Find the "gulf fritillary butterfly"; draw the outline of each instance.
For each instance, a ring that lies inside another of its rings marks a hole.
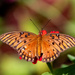
[[[55,33],[48,33],[47,35],[45,31],[43,36],[43,31],[41,31],[40,30],[39,35],[34,34],[34,33],[23,31],[14,31],[12,32],[5,33],[1,35],[0,36],[0,40],[9,45],[16,50],[17,50],[17,51],[22,58],[28,61],[34,62],[35,60],[35,58],[41,59],[40,58],[42,55],[42,61],[45,62],[50,62],[54,60],[59,56],[61,52],[65,51],[65,50],[74,46],[75,46],[75,38],[65,34]]]

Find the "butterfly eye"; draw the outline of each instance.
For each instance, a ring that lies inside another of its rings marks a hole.
[[[39,35],[43,35],[43,33],[41,32],[39,32]]]

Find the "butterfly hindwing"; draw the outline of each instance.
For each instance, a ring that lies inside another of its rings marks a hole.
[[[28,61],[30,61],[34,62],[34,60],[37,55],[37,39],[34,39],[34,40],[30,42],[27,44],[22,45],[19,50],[18,53],[19,51],[20,56],[24,59]]]
[[[22,56],[22,58],[26,59],[24,60],[32,61],[33,63],[34,59],[35,55],[36,56],[37,42],[37,38],[36,40],[37,36],[38,35],[28,32],[14,31],[13,32],[9,32],[1,35],[0,38],[1,41],[9,45],[13,48],[16,49],[20,56]]]
[[[54,60],[59,56],[61,52],[65,51],[65,50],[74,46],[75,46],[75,38],[72,37],[68,35],[62,34],[57,33],[59,34],[56,33],[51,33],[53,34],[49,33],[45,35],[42,37],[42,52],[41,50],[42,54],[43,52],[42,61],[46,62],[50,62]]]

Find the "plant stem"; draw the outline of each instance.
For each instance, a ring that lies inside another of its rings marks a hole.
[[[51,72],[52,73],[53,73],[53,69],[52,68],[51,63],[47,63],[47,65],[49,68]]]

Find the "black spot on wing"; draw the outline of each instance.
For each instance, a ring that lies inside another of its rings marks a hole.
[[[25,47],[23,47],[23,50],[25,50]]]
[[[52,37],[52,34],[50,34],[50,37]]]
[[[24,32],[20,32],[20,36],[24,34]]]
[[[52,36],[52,39],[54,39],[54,36]]]
[[[24,36],[27,37],[27,35]]]
[[[26,43],[26,40],[24,40],[24,43]]]
[[[30,36],[30,33],[28,33],[28,36]]]
[[[52,45],[54,45],[54,42],[52,42]]]
[[[61,45],[61,43],[58,44]]]
[[[58,34],[55,35],[59,38],[60,35]]]
[[[16,41],[19,43],[19,40]]]

